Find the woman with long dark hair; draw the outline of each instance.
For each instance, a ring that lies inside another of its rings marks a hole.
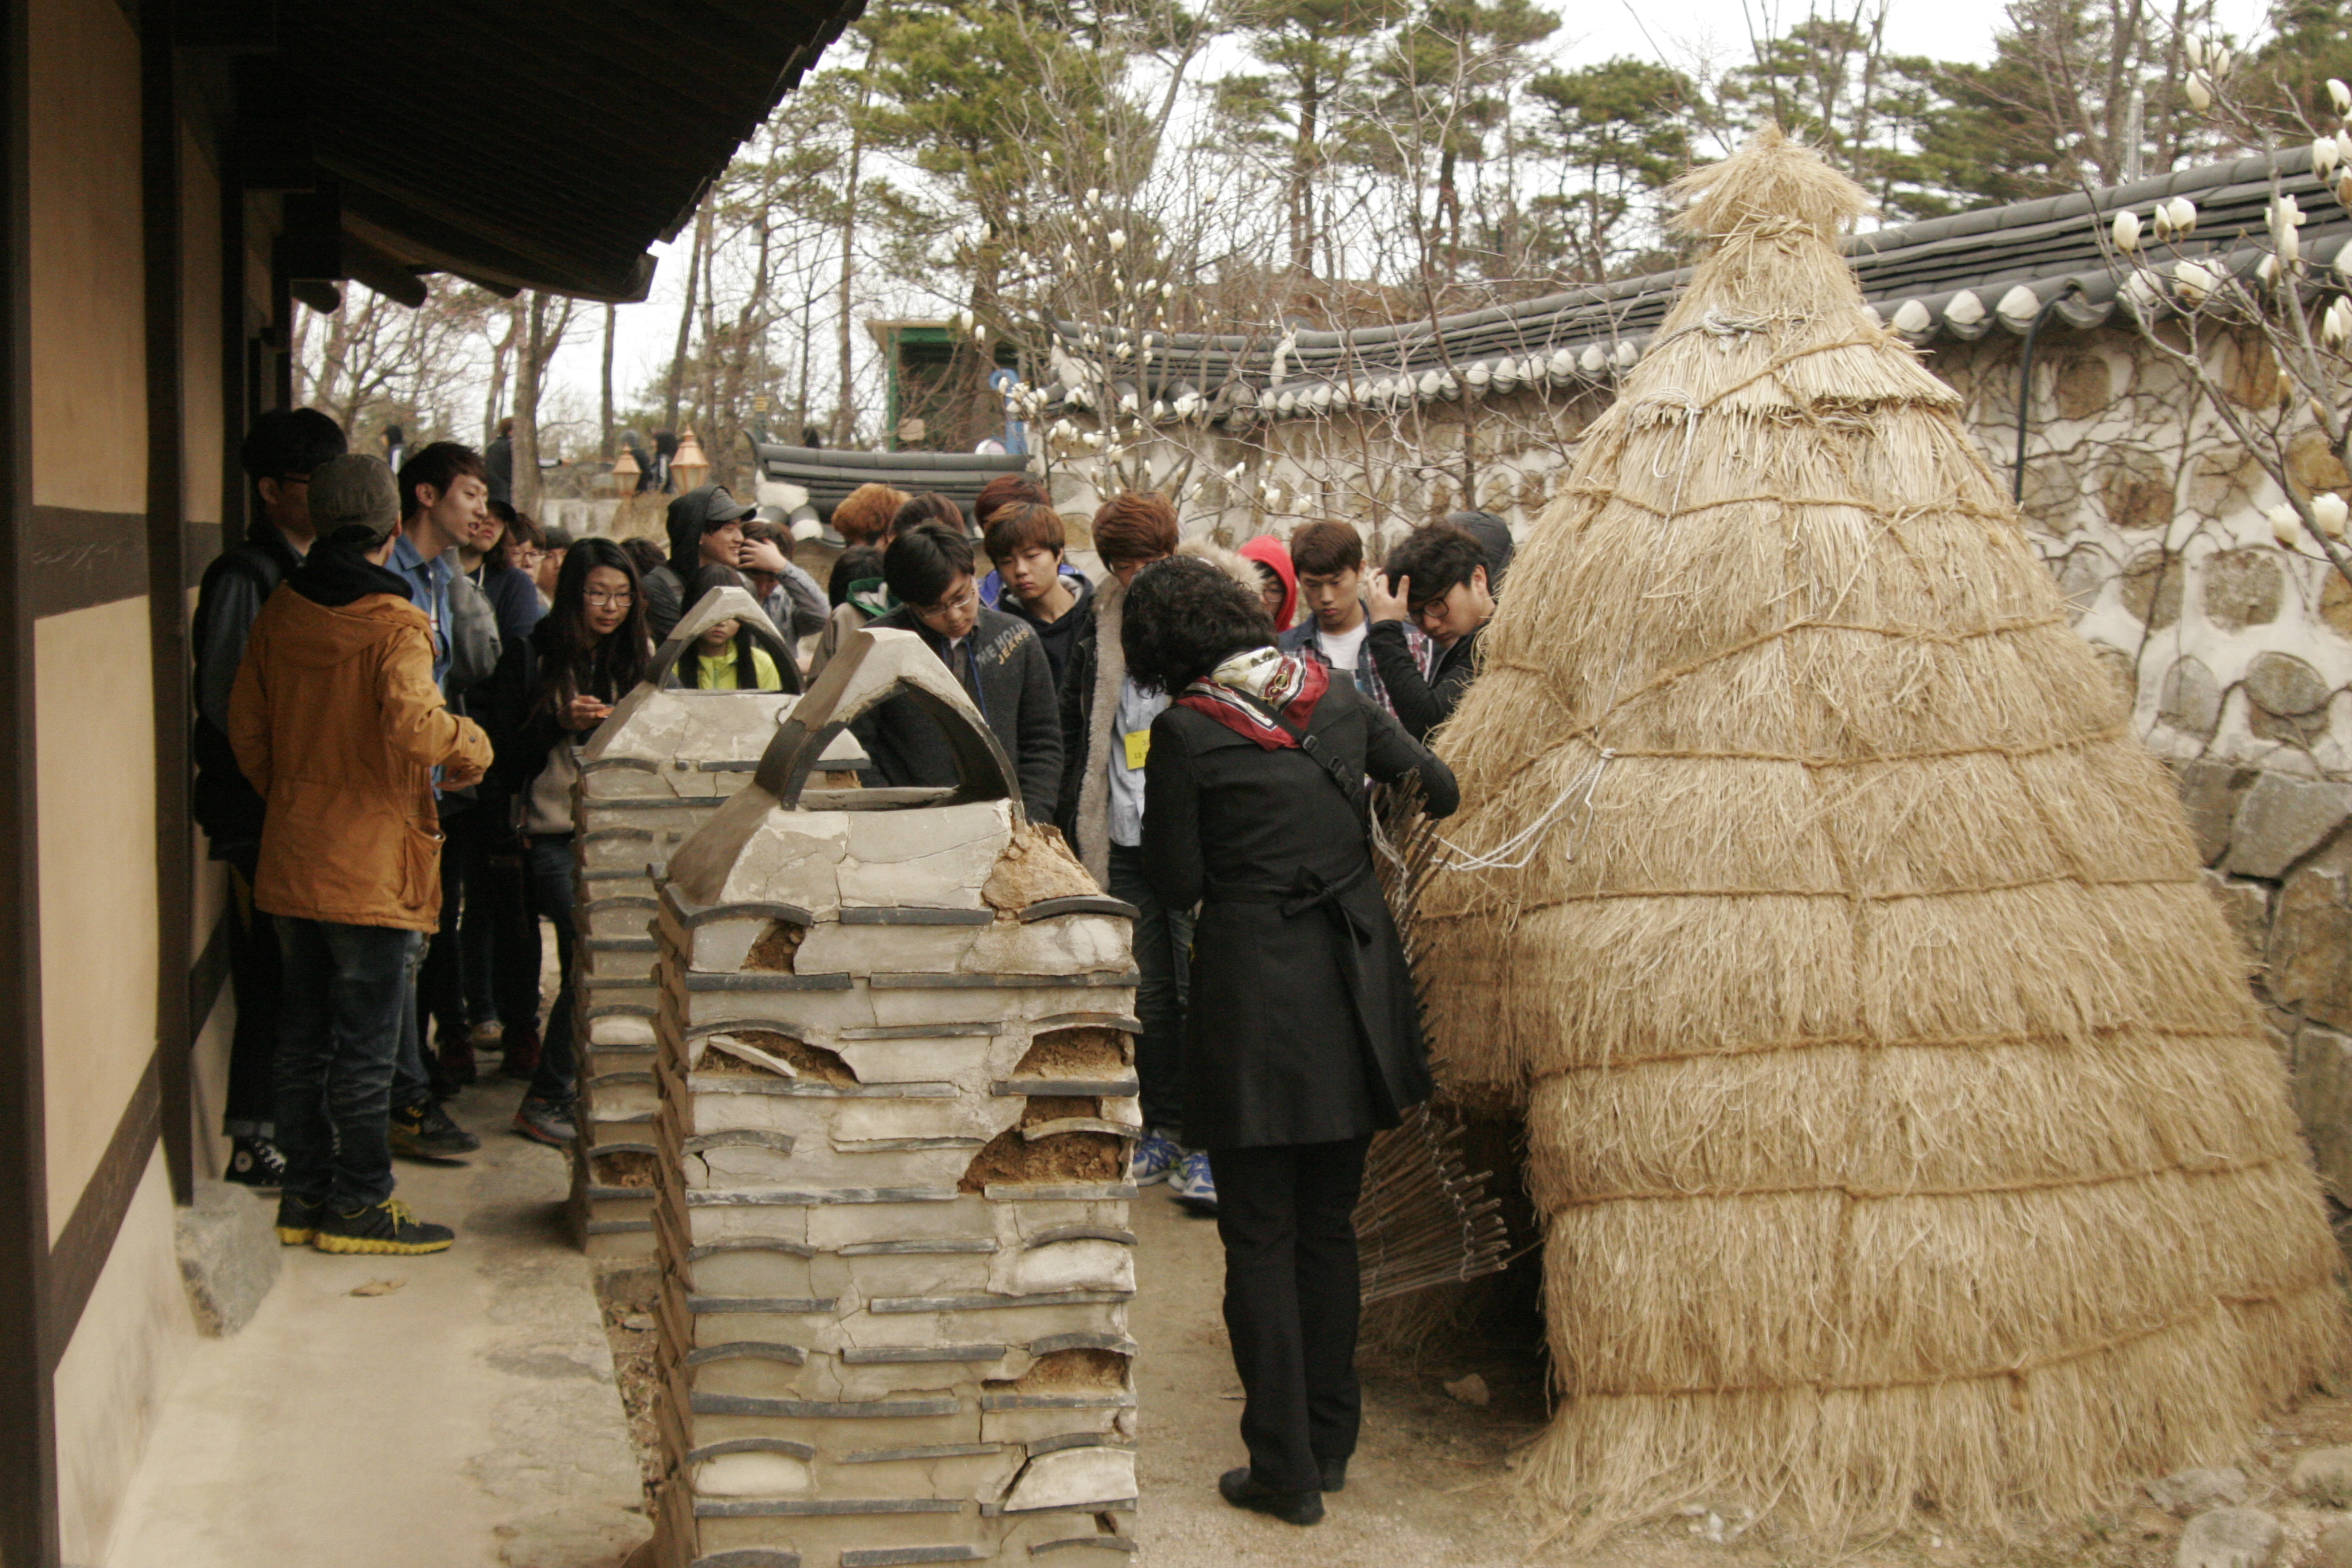
[[[534,914],[554,923],[562,977],[529,1089],[514,1121],[515,1131],[538,1142],[565,1147],[574,1136],[570,1118],[576,1056],[572,1033],[575,936],[572,803],[577,750],[626,693],[643,679],[652,657],[640,579],[628,553],[611,540],[589,536],[572,544],[559,575],[551,606],[529,637],[530,667],[519,687],[529,696],[495,740],[500,764],[509,770],[518,800],[526,877]]]
[[[1341,1489],[1361,1420],[1353,1365],[1360,1293],[1353,1219],[1370,1138],[1430,1093],[1431,1081],[1411,975],[1373,868],[1364,777],[1389,783],[1417,772],[1429,814],[1449,816],[1459,797],[1447,767],[1322,663],[1280,652],[1262,599],[1210,563],[1178,556],[1144,566],[1125,592],[1121,641],[1129,676],[1173,700],[1150,726],[1141,847],[1145,877],[1166,908],[1198,905],[1183,1047],[1184,1144],[1208,1150],[1226,1260],[1224,1314],[1245,1399],[1241,1428],[1251,1463],[1219,1479],[1228,1502],[1305,1526],[1323,1518],[1322,1493]]]

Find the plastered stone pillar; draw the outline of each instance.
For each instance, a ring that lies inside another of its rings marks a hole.
[[[654,1560],[667,1568],[802,1568],[985,1561],[1109,1562],[1131,1550],[1136,1414],[1126,1315],[1134,1283],[1126,1159],[1138,1131],[1129,907],[1104,897],[1052,830],[1024,825],[1010,766],[934,655],[909,633],[855,637],[781,731],[753,781],[672,857],[659,886],[656,1040],[661,1475]],[[894,691],[940,717],[958,743],[961,785],[927,792],[806,788],[839,725]]]

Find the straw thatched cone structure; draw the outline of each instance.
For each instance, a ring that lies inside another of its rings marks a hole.
[[[1563,1406],[1524,1472],[1537,1497],[1592,1530],[1703,1497],[1833,1531],[1898,1524],[1918,1502],[1979,1524],[2080,1509],[2127,1479],[2232,1453],[2259,1417],[2339,1364],[2345,1343],[2336,1250],[2273,1053],[2171,792],[1956,416],[1959,399],[1866,313],[1834,238],[1866,205],[1860,188],[1770,132],[1728,161],[1686,176],[1685,223],[1716,245],[1516,563],[1477,683],[1440,740],[1471,805],[1447,837],[1491,852],[1569,800],[1522,867],[1440,874],[1423,895],[1424,971],[1435,1037],[1455,1085],[1525,1100],[1531,1190],[1548,1225],[1547,1315]]]

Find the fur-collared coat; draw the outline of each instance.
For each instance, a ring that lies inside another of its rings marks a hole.
[[[1060,687],[1060,720],[1063,742],[1063,771],[1055,824],[1098,885],[1108,886],[1109,777],[1107,764],[1126,671],[1121,635],[1124,587],[1115,576],[1107,576],[1096,586],[1093,615],[1077,631]],[[1203,540],[1181,543],[1177,554],[1208,560],[1256,595],[1261,582],[1253,565],[1236,553]]]

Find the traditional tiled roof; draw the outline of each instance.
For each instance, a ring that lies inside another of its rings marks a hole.
[[[649,245],[676,236],[733,154],[862,8],[863,0],[576,0],[563,6],[504,0],[313,0],[301,5],[200,7],[199,25],[258,16],[267,68],[240,76],[244,174],[252,184],[316,193],[329,253],[298,278],[354,278],[412,305],[425,298],[418,273],[449,271],[507,292],[537,288],[592,299],[642,300],[654,272]]]
[[[2096,328],[2130,305],[2101,239],[2116,212],[2131,209],[2147,217],[2158,199],[2185,196],[2200,210],[2195,236],[2161,253],[2253,272],[2275,165],[2279,189],[2296,197],[2309,216],[2301,233],[2305,256],[2326,267],[2352,235],[2352,220],[2313,171],[2307,148],[2210,164],[2122,185],[1975,211],[1855,236],[1844,245],[1872,310],[1912,343],[1977,339],[1999,328],[2020,335],[2054,300],[2044,327]],[[1283,339],[1180,333],[1154,342],[1144,387],[1121,386],[1211,421],[1238,426],[1263,417],[1297,417],[1442,399],[1543,384],[1564,389],[1610,380],[1635,361],[1692,273],[1686,268],[1581,288],[1511,305],[1389,326],[1349,331],[1298,331]]]

